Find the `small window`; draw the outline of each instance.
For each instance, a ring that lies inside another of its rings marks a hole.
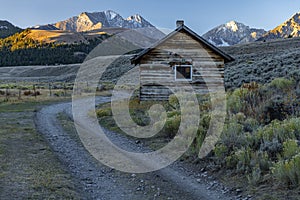
[[[192,79],[192,65],[178,65],[176,66],[175,67],[175,80],[187,80],[191,81]]]

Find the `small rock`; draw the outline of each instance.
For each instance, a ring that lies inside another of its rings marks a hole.
[[[237,194],[238,193],[241,193],[243,191],[240,189],[236,189]]]
[[[201,179],[199,179],[195,180],[199,183],[201,182]]]
[[[131,177],[134,177],[132,178],[136,177],[136,174],[132,174]]]
[[[201,174],[201,177],[207,177],[208,176],[207,172],[205,172]]]

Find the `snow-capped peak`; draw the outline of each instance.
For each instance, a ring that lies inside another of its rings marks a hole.
[[[108,11],[104,11],[105,14],[108,19],[114,19],[118,14],[115,12],[111,10],[106,10]]]
[[[230,29],[234,32],[238,31],[239,29],[237,22],[233,21],[229,21],[231,22],[226,23],[226,27]]]
[[[144,18],[137,14],[131,16],[126,19],[125,20],[122,16],[115,12],[111,10],[105,10],[107,11],[88,13],[90,12],[84,12],[79,15],[80,16],[75,16],[63,21],[58,22],[53,24],[57,29],[70,31],[74,31],[78,32],[87,31],[104,28],[120,27],[125,28],[134,29],[148,27],[154,27],[154,26],[144,19]]]
[[[212,43],[218,46],[228,46],[238,44],[255,41],[256,40],[266,33],[266,31],[262,29],[250,28],[250,27],[238,22],[234,21],[230,21],[230,22],[220,25],[204,34],[203,37],[208,40]]]

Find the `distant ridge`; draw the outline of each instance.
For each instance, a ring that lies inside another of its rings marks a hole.
[[[5,38],[10,36],[18,32],[22,31],[22,29],[5,20],[0,20],[0,38]]]
[[[289,38],[300,37],[300,12],[295,14],[289,19],[275,28],[266,33],[265,35],[260,38],[259,37],[259,41],[269,40],[283,38]]]
[[[264,29],[250,28],[250,27],[238,22],[234,21],[230,21],[230,22],[221,25],[214,28],[203,35],[204,38],[213,44],[217,46],[228,46],[250,42],[256,41],[259,38],[263,36],[266,32]]]
[[[105,28],[122,28],[133,29],[149,27],[155,27],[151,23],[146,20],[139,14],[133,15],[125,19],[119,14],[111,10],[100,12],[83,12],[77,16],[72,17],[66,20],[65,20],[51,24],[46,25],[42,25],[34,27],[35,29],[52,30],[61,30],[65,31],[82,32],[90,31]]]

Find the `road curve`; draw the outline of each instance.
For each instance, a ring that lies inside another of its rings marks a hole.
[[[144,180],[132,181],[136,175],[131,175],[113,170],[103,165],[93,158],[83,146],[83,145],[63,129],[60,122],[57,118],[59,113],[65,113],[71,117],[71,102],[60,103],[44,107],[37,112],[35,118],[36,127],[38,131],[47,141],[52,149],[57,155],[63,164],[77,182],[78,188],[84,199],[99,199],[103,200],[110,199],[114,200],[155,199],[164,199],[167,197],[170,199],[199,199],[203,200],[224,199],[237,199],[218,188],[215,191],[210,189],[213,183],[205,183],[196,172],[187,171],[180,163],[176,163],[159,171],[140,175],[137,175]],[[129,149],[141,148],[134,141],[130,141],[125,137],[108,131],[109,138],[115,143],[121,146],[127,145]],[[145,186],[141,186],[140,182],[144,182],[145,179],[153,190],[154,185],[159,191],[155,191],[155,195],[151,189],[145,189]],[[101,97],[96,101],[99,103],[111,100],[106,97]],[[136,192],[136,191],[144,190],[144,192]]]

